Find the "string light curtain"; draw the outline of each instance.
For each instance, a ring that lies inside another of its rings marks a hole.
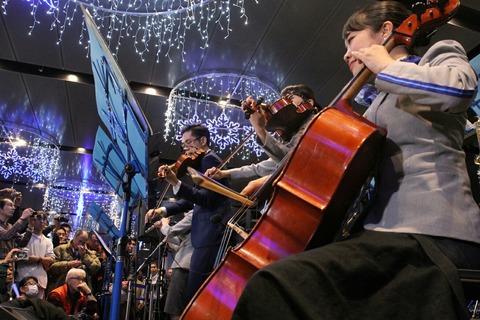
[[[120,217],[121,209],[121,205],[119,197],[111,190],[107,187],[96,184],[86,181],[57,180],[55,185],[49,186],[45,189],[43,208],[46,211],[61,213],[65,213],[70,214],[74,229],[91,230],[93,229],[98,230],[98,225],[88,213],[88,208],[93,201],[103,209],[105,213],[109,216],[112,222],[119,228],[121,221]]]
[[[21,181],[31,186],[34,184],[43,184],[47,185],[53,183],[57,176],[59,168],[60,152],[58,145],[52,138],[43,133],[38,132],[38,130],[17,125],[3,123],[0,126],[0,176],[15,183]]]
[[[162,57],[167,57],[171,61],[172,52],[179,52],[183,61],[186,54],[185,48],[189,36],[196,33],[200,40],[200,46],[205,49],[208,45],[209,35],[215,25],[219,26],[227,38],[231,30],[231,18],[242,19],[246,25],[248,20],[245,10],[244,0],[122,0],[118,1],[96,0],[24,0],[31,3],[31,15],[33,19],[30,29],[30,35],[34,32],[36,25],[40,23],[51,23],[51,30],[59,28],[59,43],[66,29],[73,24],[74,19],[80,19],[80,3],[88,8],[99,28],[106,31],[107,41],[113,54],[117,55],[124,39],[128,37],[134,38],[133,45],[143,61],[146,52],[155,50],[157,63]],[[10,0],[3,0],[2,7],[4,14],[8,14],[8,4]],[[80,44],[84,44],[86,29],[84,27],[79,40]],[[45,17],[39,13],[45,11],[49,21],[40,21]]]
[[[265,103],[272,103],[280,98],[279,93],[269,84],[255,77],[230,73],[209,73],[184,80],[173,88],[169,96],[166,117],[166,122],[164,134],[165,141],[169,141],[173,144],[177,144],[181,139],[180,131],[186,124],[201,123],[207,127],[211,134],[211,140],[219,151],[231,151],[252,132],[253,128],[240,108],[240,103],[251,95],[255,100],[262,96]],[[241,150],[237,153],[236,157],[241,157],[242,160],[251,159],[252,155],[258,158],[263,154],[263,150],[257,144],[253,135]]]

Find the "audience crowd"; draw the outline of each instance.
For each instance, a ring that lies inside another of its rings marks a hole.
[[[48,213],[30,208],[21,208],[22,194],[11,188],[0,189],[0,308],[16,308],[22,309],[40,319],[106,319],[105,311],[109,309],[111,301],[104,298],[111,295],[114,274],[108,273],[108,279],[104,279],[106,264],[110,260],[94,231],[72,230],[68,217],[57,214],[52,218]],[[137,240],[131,238],[128,242],[126,261],[122,278],[122,299],[121,303],[122,317],[126,317],[126,306],[129,281],[134,280],[136,288],[144,288],[145,280],[141,272],[136,272],[134,249]],[[138,318],[137,314],[145,308],[145,297],[141,297],[143,290],[136,290],[137,297],[133,295],[132,301],[141,301],[133,304],[129,319]],[[154,282],[150,281],[155,285],[159,275],[153,271]],[[111,265],[110,272],[116,268]],[[151,268],[148,264],[144,269]]]

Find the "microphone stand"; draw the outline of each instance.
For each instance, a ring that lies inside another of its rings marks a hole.
[[[150,262],[152,257],[154,256],[161,246],[163,246],[166,242],[166,238],[167,240],[166,236],[156,247],[147,257],[143,262],[138,268],[136,271],[136,274],[138,274],[148,262]],[[145,289],[146,287],[146,292],[148,293],[150,289],[150,286],[148,285],[150,281],[149,277],[150,271],[150,270],[148,267],[147,273],[146,284]],[[145,314],[145,308],[144,310],[144,316]],[[144,304],[144,308],[146,307]]]
[[[167,251],[168,247],[165,247],[162,254],[158,256],[157,266],[158,264],[157,278],[155,284],[152,285],[152,290],[150,294],[150,298],[149,315],[154,317],[150,317],[149,320],[155,320],[159,319],[161,313],[160,309],[161,305],[161,301],[164,296],[163,289],[165,272],[165,268],[167,263],[166,259],[168,254]]]
[[[115,320],[120,319],[120,303],[121,297],[122,277],[125,260],[126,248],[128,239],[127,235],[130,233],[128,220],[130,220],[128,211],[131,194],[131,184],[133,177],[136,173],[135,166],[129,163],[124,166],[124,170],[127,177],[126,181],[123,184],[123,205],[124,203],[122,222],[120,232],[120,237],[117,249],[117,255],[115,267],[115,273],[111,306],[110,319]]]

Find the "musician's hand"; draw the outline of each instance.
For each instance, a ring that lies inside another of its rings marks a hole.
[[[159,215],[166,214],[166,208],[164,207],[158,207],[160,208],[151,209],[147,211],[145,218],[145,224],[146,224],[156,219]]]
[[[251,112],[252,105],[253,107],[255,103],[255,101],[252,96],[248,96],[244,101],[242,101],[241,105],[242,111],[247,112]]]
[[[155,215],[155,209],[149,209],[146,213],[145,215],[145,219],[144,220],[145,224],[149,223],[151,221]]]
[[[169,171],[169,167],[167,165],[163,165],[158,168],[157,173],[158,178],[163,179],[165,178],[168,171]]]
[[[245,196],[249,196],[253,194],[267,181],[270,176],[266,176],[261,178],[250,181],[247,185],[240,193],[241,194]]]
[[[153,225],[155,228],[160,230],[162,226],[162,224],[161,220],[157,220],[159,221],[155,221]]]
[[[167,165],[162,165],[164,166],[160,166],[158,170],[158,177],[164,179],[172,185],[174,186],[178,184],[179,181],[175,174],[172,170],[171,171]]]
[[[387,67],[391,64],[397,62],[388,52],[385,46],[379,45],[372,45],[372,46],[360,49],[359,51],[353,51],[352,54],[353,57],[359,60],[371,71],[376,74],[380,73]]]
[[[230,172],[227,170],[219,170],[215,167],[213,167],[211,168],[206,170],[205,174],[204,175],[211,178],[219,180],[225,178],[230,178]]]
[[[170,218],[163,218],[159,221],[161,221],[161,225],[169,225],[170,221]]]
[[[261,141],[263,143],[265,143],[266,135],[268,134],[266,128],[265,130],[266,122],[265,112],[260,108],[258,112],[252,113],[249,120],[256,133],[258,137]]]

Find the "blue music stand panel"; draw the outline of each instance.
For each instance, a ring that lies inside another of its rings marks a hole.
[[[90,205],[88,212],[92,217],[108,234],[112,239],[115,238],[117,239],[120,238],[120,232],[116,226],[114,225],[109,216],[105,213],[103,209],[93,201]],[[109,247],[105,245],[102,239],[102,245],[106,250]],[[100,242],[100,237],[99,240]]]
[[[117,146],[107,135],[102,128],[99,127],[97,131],[93,153],[93,157],[94,163],[97,168],[102,174],[110,185],[120,197],[123,197],[123,191],[122,186],[124,174],[124,167],[127,162],[122,152]],[[147,187],[146,180],[140,175],[136,174],[132,179],[131,188],[131,197],[130,204],[133,204],[136,200],[147,197]]]
[[[138,167],[139,173],[146,181],[148,178],[148,139],[152,134],[151,128],[143,112],[135,98],[123,74],[91,17],[86,10],[83,11],[90,40],[90,51],[92,67],[95,85],[96,99],[99,116],[108,129],[113,142],[116,146],[118,152],[123,156],[124,164],[134,162]],[[145,185],[145,191],[141,190],[142,195],[146,195],[146,182]]]

